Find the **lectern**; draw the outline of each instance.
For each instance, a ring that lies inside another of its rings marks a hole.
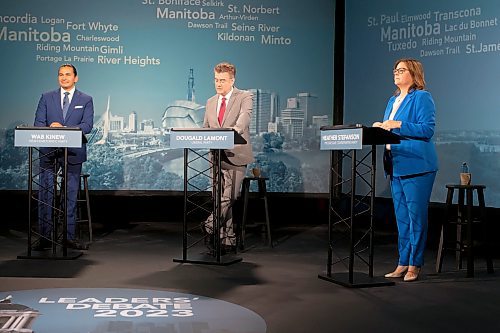
[[[241,258],[230,255],[221,256],[221,244],[220,231],[222,227],[221,204],[222,191],[221,174],[221,150],[234,148],[234,144],[245,144],[246,140],[232,129],[222,128],[173,128],[170,132],[170,148],[184,148],[184,205],[183,228],[183,249],[182,258],[172,260],[176,262],[215,265],[229,265],[241,261]],[[213,232],[200,238],[196,236],[200,226],[211,213],[213,217]],[[196,245],[204,241],[213,243],[213,249],[208,253],[191,255],[188,250],[196,251]],[[208,185],[204,184],[200,178],[209,179]],[[193,227],[191,222],[195,222]]]
[[[393,285],[395,283],[382,277],[373,277],[374,239],[373,214],[375,194],[376,156],[376,146],[383,144],[396,144],[400,142],[400,136],[381,128],[367,127],[358,124],[354,125],[321,126],[321,150],[331,150],[329,193],[328,259],[327,259],[326,274],[319,274],[319,278],[347,287],[355,288]],[[348,175],[344,176],[343,164],[350,161],[350,172],[346,171]],[[362,183],[366,189],[366,193],[357,193],[362,190],[357,187],[358,183]],[[360,266],[368,269],[368,273],[356,271]],[[333,267],[339,266],[343,268],[333,273]],[[345,248],[345,244],[349,245],[347,253],[341,253]],[[364,145],[368,148],[368,152],[362,151]],[[357,258],[360,264],[355,266]],[[360,157],[357,151],[361,151]]]
[[[29,202],[28,207],[29,211],[28,232],[28,245],[26,255],[19,255],[18,259],[75,259],[83,253],[76,251],[68,251],[67,244],[67,188],[65,180],[67,176],[68,148],[78,148],[82,146],[83,135],[81,129],[76,127],[33,127],[19,126],[15,128],[14,143],[15,147],[28,147],[28,190]],[[63,174],[58,178],[57,170],[54,169],[54,186],[50,188],[41,188],[42,184],[38,184],[39,169],[35,169],[34,164],[44,155],[40,151],[40,147],[53,148],[52,153],[60,154],[63,158]],[[51,233],[50,238],[38,230],[34,217],[43,218],[32,212],[34,208],[44,204],[45,208],[51,210],[51,221],[46,221],[51,227]],[[34,244],[41,242],[43,239],[51,244],[51,252],[33,250]],[[53,202],[41,202],[36,194],[42,190],[52,192]],[[37,191],[34,190],[34,185],[39,185]],[[34,156],[35,150],[40,155]]]

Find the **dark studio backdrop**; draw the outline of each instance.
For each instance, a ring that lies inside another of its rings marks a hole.
[[[89,138],[89,159],[84,165],[97,207],[101,201],[104,209],[112,202],[147,216],[166,200],[182,202],[178,195],[183,183],[182,151],[169,149],[169,129],[173,127],[198,127],[203,121],[205,100],[213,94],[213,66],[220,61],[234,62],[237,67],[236,87],[253,90],[255,97],[251,130],[257,164],[270,179],[268,188],[273,198],[313,199],[305,208],[315,213],[307,219],[325,218],[329,154],[319,150],[319,127],[333,124],[334,82],[334,1],[320,0],[309,2],[294,0],[240,1],[126,0],[72,2],[68,9],[66,1],[5,0],[0,3],[0,68],[4,78],[0,83],[0,193],[12,199],[12,193],[23,193],[27,186],[27,149],[13,147],[13,127],[22,124],[31,125],[41,92],[57,88],[57,67],[66,61],[75,64],[79,71],[78,88],[94,97],[95,127]],[[443,203],[445,198],[445,183],[456,183],[462,162],[469,163],[473,182],[486,184],[486,206],[500,207],[500,186],[496,179],[500,169],[500,128],[496,109],[500,99],[496,82],[500,68],[498,57],[500,50],[499,4],[485,0],[434,1],[426,0],[417,2],[346,0],[344,123],[370,124],[381,119],[387,101],[394,90],[391,71],[395,59],[413,56],[424,63],[429,90],[435,99],[437,120],[435,139],[440,165],[432,197],[434,203]],[[388,183],[378,169],[377,197],[390,198]]]

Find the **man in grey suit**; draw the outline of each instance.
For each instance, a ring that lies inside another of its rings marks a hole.
[[[221,155],[221,164],[222,168],[221,175],[222,188],[221,207],[221,243],[226,251],[234,250],[235,242],[235,237],[233,226],[232,208],[236,199],[240,196],[241,186],[246,170],[246,165],[254,161],[249,132],[253,103],[253,95],[248,91],[240,90],[234,87],[236,69],[233,64],[223,62],[214,67],[214,81],[216,94],[207,100],[204,121],[204,128],[232,128],[242,136],[247,142],[246,144],[236,144],[233,149],[224,150]],[[209,233],[213,232],[213,218],[211,214],[204,224],[204,230]]]

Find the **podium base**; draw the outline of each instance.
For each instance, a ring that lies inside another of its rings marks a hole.
[[[195,256],[191,259],[173,259],[173,262],[182,263],[199,264],[208,265],[212,265],[227,266],[242,261],[242,257],[236,257],[231,255],[227,255],[221,256],[219,261],[217,261],[217,258],[211,255],[207,254]]]
[[[319,274],[318,278],[350,288],[364,288],[375,287],[390,286],[395,285],[395,282],[386,279],[382,277],[369,277],[367,273],[353,272],[352,283],[349,279],[349,272],[344,273],[335,273],[330,276],[323,274]]]
[[[65,256],[61,249],[54,254],[51,249],[46,251],[32,251],[30,256],[26,253],[17,256],[17,259],[35,259],[58,260],[73,260],[78,258],[84,254],[80,251],[68,250]]]

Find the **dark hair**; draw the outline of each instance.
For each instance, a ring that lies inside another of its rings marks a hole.
[[[415,59],[409,58],[403,58],[396,61],[392,69],[396,69],[399,63],[404,62],[414,82],[410,89],[411,90],[424,90],[426,86],[424,75],[424,71],[423,66],[421,62]],[[395,90],[395,95],[399,94],[400,92],[399,88]]]
[[[60,69],[64,67],[71,67],[73,70],[75,76],[77,76],[77,70],[75,66],[69,63],[65,63],[67,64],[63,64],[58,68]]]
[[[223,62],[218,64],[217,64],[214,69],[215,72],[218,73],[225,73],[225,72],[229,73],[229,74],[231,78],[235,78],[236,74],[236,67],[232,64],[227,62]]]

